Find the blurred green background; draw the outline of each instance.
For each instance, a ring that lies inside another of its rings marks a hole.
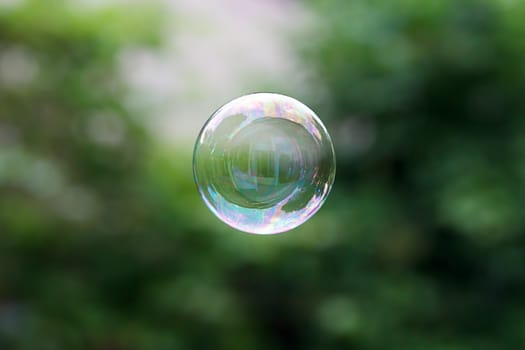
[[[88,1],[1,0],[0,5],[0,349],[85,349],[108,350],[161,349],[320,349],[493,350],[525,348],[525,117],[525,2],[517,0],[350,0],[312,0],[296,4],[316,19],[286,38],[297,58],[296,72],[305,78],[301,88],[280,83],[291,79],[285,75],[274,81],[251,79],[250,91],[270,89],[297,97],[317,111],[334,138],[338,163],[336,183],[324,207],[311,221],[289,233],[275,236],[252,236],[225,227],[205,207],[192,183],[191,150],[197,131],[178,144],[165,141],[150,124],[148,116],[160,99],[138,98],[122,70],[124,53],[130,50],[161,52],[167,47],[166,23],[176,21],[179,27],[207,31],[206,18],[169,18],[163,4],[136,0],[133,5],[95,6]],[[222,51],[244,34],[241,29],[225,39]],[[241,13],[230,12],[232,28],[243,25]],[[231,66],[243,63],[243,52],[233,52]],[[204,99],[200,102],[210,114],[219,105]],[[215,46],[204,52],[203,62],[213,62]],[[128,71],[141,71],[141,60],[126,64]],[[263,55],[265,48],[255,46],[254,55]],[[221,6],[203,1],[201,7]],[[191,103],[181,98],[172,105]],[[169,40],[178,41],[176,30]]]

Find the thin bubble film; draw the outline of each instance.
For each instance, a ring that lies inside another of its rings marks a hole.
[[[323,124],[313,111],[299,101],[284,95],[268,93],[258,93],[240,97],[228,103],[215,112],[206,123],[200,133],[195,146],[193,162],[195,182],[202,197],[209,209],[221,220],[232,227],[245,232],[259,234],[273,234],[288,231],[302,224],[318,211],[326,199],[335,178],[335,156],[331,139]]]

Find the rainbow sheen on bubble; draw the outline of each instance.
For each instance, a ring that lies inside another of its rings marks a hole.
[[[284,95],[268,93],[258,93],[240,97],[228,103],[215,112],[205,124],[199,135],[195,146],[193,162],[195,181],[202,197],[209,209],[221,220],[232,227],[245,232],[259,234],[275,234],[290,230],[302,224],[320,209],[331,189],[335,175],[335,156],[331,139],[323,124],[313,111],[299,101]]]

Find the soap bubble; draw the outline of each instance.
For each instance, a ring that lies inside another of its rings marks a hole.
[[[326,199],[335,178],[335,157],[332,142],[323,124],[313,111],[299,101],[283,95],[268,93],[258,93],[240,97],[228,103],[215,112],[205,124],[199,135],[195,146],[193,162],[195,180],[200,193],[209,209],[221,220],[235,229],[255,234],[274,234],[290,230],[302,224],[318,211]]]

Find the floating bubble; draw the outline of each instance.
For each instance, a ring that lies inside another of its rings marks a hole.
[[[269,93],[258,93],[240,97],[228,103],[215,112],[205,124],[199,135],[195,146],[193,162],[195,180],[199,191],[208,208],[221,220],[235,229],[256,234],[273,234],[288,231],[302,224],[319,210],[331,189],[335,175],[335,157],[332,142],[323,124],[313,111],[299,101],[287,96]]]

